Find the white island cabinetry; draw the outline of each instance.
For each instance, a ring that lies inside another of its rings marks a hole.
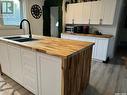
[[[31,92],[35,95],[81,95],[88,86],[90,77],[91,62],[92,50],[94,43],[90,42],[74,41],[70,40],[66,40],[58,38],[54,38],[34,35],[33,38],[37,39],[39,40],[33,41],[21,42],[13,40],[7,39],[9,37],[0,37],[0,62],[2,71],[1,73],[6,75],[11,78],[18,83]],[[23,35],[20,37],[27,37],[27,35]]]
[[[16,45],[14,45],[8,44],[7,48],[8,46],[8,55],[9,59],[10,71],[11,75],[10,73],[10,77],[16,81],[21,84],[23,84],[23,80],[22,75],[23,77],[22,72],[22,67],[21,58],[20,47]]]
[[[3,72],[7,74],[6,75],[10,76],[10,65],[8,57],[8,45],[5,43],[0,42],[0,62],[2,69]]]
[[[38,77],[39,91],[39,95],[61,95],[61,90],[62,84],[61,86],[62,74],[62,59],[58,57],[52,56],[38,52],[37,54],[38,70],[39,74],[38,72]]]
[[[0,43],[0,61],[2,69],[2,72],[7,75],[11,78],[13,79],[20,84],[33,93],[37,95],[37,73],[36,69],[37,71],[36,65],[37,67],[36,63],[37,65],[36,58],[36,52],[28,49],[26,48],[21,47],[17,45],[1,42]]]
[[[35,94],[37,94],[37,64],[36,55],[36,51],[30,49],[24,48],[22,46],[21,51],[21,55],[23,70],[22,68],[23,72],[23,86],[29,90],[30,91],[34,93]]]

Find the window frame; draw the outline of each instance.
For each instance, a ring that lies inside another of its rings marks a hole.
[[[20,25],[1,25],[0,23],[0,30],[8,30],[19,29]],[[23,16],[23,1],[21,0],[19,0],[20,4],[20,12],[21,16],[20,14],[22,20]]]

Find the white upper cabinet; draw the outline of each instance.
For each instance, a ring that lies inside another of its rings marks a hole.
[[[84,23],[83,20],[83,3],[79,3],[72,5],[74,6],[73,11],[74,9],[74,15],[73,13],[74,19],[74,24],[83,24]]]
[[[82,3],[68,4],[67,9],[66,15],[66,19],[65,23],[68,24],[93,24],[100,25],[98,24],[107,25],[111,25],[113,24],[115,12],[117,0],[100,0],[98,1],[86,2]]]
[[[117,0],[102,0],[102,6],[103,4],[102,8],[102,12],[101,12],[103,16],[102,19],[102,24],[107,25],[112,25],[114,21],[115,12]],[[110,3],[109,4],[109,2],[110,2]]]
[[[73,7],[74,9],[74,4],[70,4],[67,6],[66,19],[66,23],[69,24],[73,24],[74,16],[74,12]]]
[[[75,4],[70,4],[67,6],[66,19],[66,23],[69,24],[83,24],[83,19],[82,21],[83,15],[83,3],[77,3]]]
[[[91,9],[91,2],[87,2],[83,3],[83,15],[82,20],[83,24],[89,24],[90,23],[90,19]]]
[[[101,8],[102,2],[100,1],[92,1],[91,6],[91,11],[90,20],[90,24],[100,24],[101,16]]]

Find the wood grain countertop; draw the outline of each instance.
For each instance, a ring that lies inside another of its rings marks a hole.
[[[20,42],[9,40],[3,38],[5,37],[0,37],[0,41],[4,41],[4,42],[17,45],[28,48],[44,53],[51,55],[52,55],[64,58],[68,57],[77,53],[85,49],[89,48],[89,47],[94,45],[95,44],[90,42],[86,42],[78,41],[68,40],[57,38],[49,37],[41,36],[33,35],[33,39],[34,38],[39,40],[24,42]],[[28,37],[28,35],[19,35],[23,37]]]
[[[112,38],[113,36],[114,35],[109,35],[105,34],[101,35],[90,34],[86,34],[76,33],[61,33],[64,34],[73,35],[86,36],[94,37],[105,38]]]

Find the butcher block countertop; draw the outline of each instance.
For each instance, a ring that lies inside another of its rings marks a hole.
[[[114,35],[109,35],[105,34],[101,35],[90,34],[86,34],[76,33],[63,33],[61,34],[73,35],[86,36],[94,37],[105,38],[112,38],[113,36]]]
[[[34,38],[39,40],[24,42],[19,42],[6,39],[3,38],[5,37],[0,37],[0,41],[4,41],[4,42],[17,45],[28,48],[44,53],[51,55],[52,55],[64,58],[68,57],[77,53],[88,48],[93,46],[95,44],[90,42],[86,42],[78,41],[68,40],[57,38],[49,37],[41,36],[33,35],[33,39]],[[20,35],[23,37],[28,37],[28,35]]]

